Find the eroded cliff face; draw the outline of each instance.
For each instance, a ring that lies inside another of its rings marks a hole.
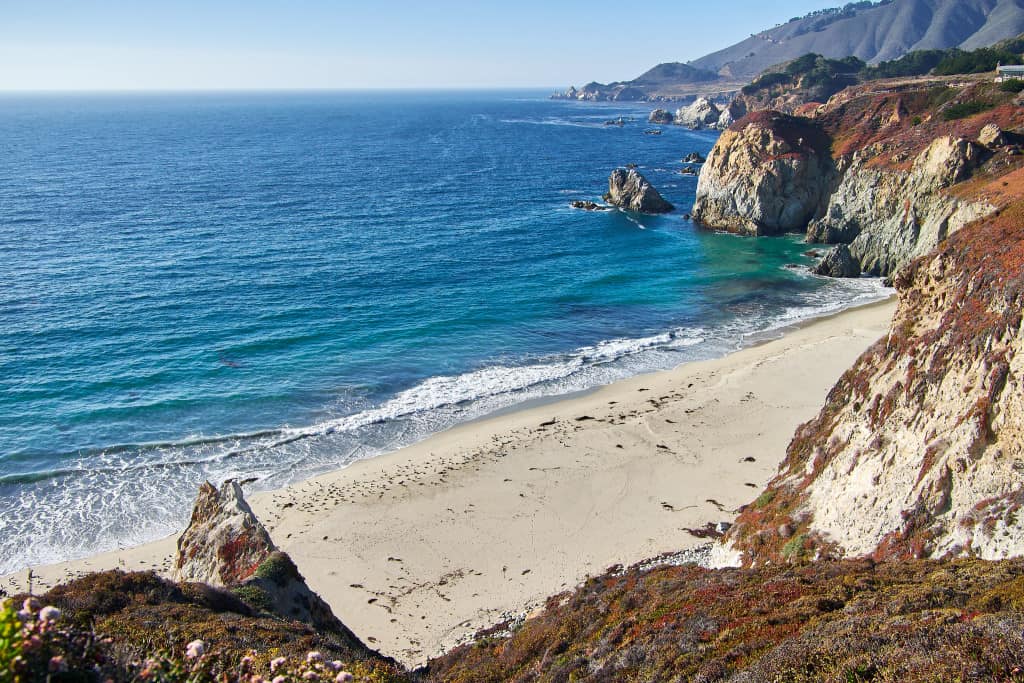
[[[758,112],[741,120],[722,134],[701,170],[693,214],[695,220],[713,228],[752,236],[771,235],[804,230],[809,222],[818,215],[826,203],[836,178],[836,169],[831,156],[829,139],[821,127],[809,120],[771,112]]]
[[[812,558],[871,555],[878,559],[969,555],[991,560],[1024,554],[1024,331],[1022,325],[1024,286],[1024,201],[1019,201],[949,237],[939,249],[911,264],[896,277],[901,299],[890,333],[865,353],[833,388],[820,415],[797,430],[779,475],[756,501],[747,506],[716,552],[717,564],[754,564]],[[1022,184],[1019,172],[993,185]]]
[[[853,258],[869,275],[890,276],[911,260],[929,252],[951,233],[995,210],[996,204],[957,190],[974,175],[1004,172],[1010,154],[1019,154],[1021,135],[1012,132],[1024,125],[1023,110],[986,78],[951,85],[946,81],[881,82],[847,89],[800,117],[760,111],[740,120],[721,136],[700,174],[694,216],[709,228],[751,235],[768,235],[784,231],[806,231],[808,241],[849,245]],[[816,131],[819,139],[808,149],[784,151],[780,139],[792,144],[794,129]],[[979,105],[991,108],[979,115],[946,117],[951,108]]]
[[[942,191],[969,177],[989,153],[982,145],[965,139],[941,136],[916,157],[909,172],[886,169],[872,162],[881,154],[874,146],[839,161],[841,181],[831,194],[824,215],[808,224],[806,241],[836,244],[849,244],[851,253],[866,274],[877,276],[890,275],[911,260],[929,252],[951,233],[994,211],[995,207],[987,203],[961,200]]]

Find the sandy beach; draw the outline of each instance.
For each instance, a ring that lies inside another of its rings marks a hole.
[[[671,371],[635,377],[581,395],[472,422],[434,436],[418,444],[278,491],[253,495],[250,502],[281,548],[291,554],[313,589],[321,594],[345,623],[368,644],[413,666],[506,615],[532,609],[545,599],[616,563],[626,564],[708,542],[689,531],[732,519],[737,507],[749,502],[774,474],[797,425],[817,414],[830,387],[863,351],[886,332],[896,304],[891,300],[826,317],[787,332],[783,337],[715,360],[688,364]],[[175,541],[174,537],[136,548],[34,569],[36,593],[83,572],[112,568],[169,570]],[[10,592],[26,589],[26,570],[0,580],[0,587]]]

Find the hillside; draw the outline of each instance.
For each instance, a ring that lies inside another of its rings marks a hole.
[[[911,51],[957,47],[970,50],[1024,33],[1024,4],[1019,0],[892,0],[871,6],[867,3],[851,3],[848,9],[797,19],[749,38],[737,44],[690,62],[693,67],[718,73],[732,79],[750,80],[769,67],[794,59],[807,53],[817,53],[829,58],[856,57],[870,63],[895,59]]]
[[[911,52],[957,48],[972,51],[1024,33],[1024,0],[884,0],[874,3],[866,0],[792,19],[785,23],[752,36],[734,45],[686,63],[660,64],[635,80],[606,84],[596,82],[556,95],[561,99],[662,101],[687,98],[699,95],[724,95],[731,94],[767,70],[812,53],[831,59],[855,58],[871,64],[897,59]]]
[[[178,541],[177,584],[147,574],[97,573],[40,595],[40,602],[0,610],[0,680],[110,680],[219,681],[289,680],[478,682],[499,681],[1024,681],[1024,359],[1024,98],[983,75],[874,81],[847,88],[803,116],[760,110],[736,122],[724,133],[702,169],[695,213],[716,227],[754,236],[796,231],[845,251],[859,270],[890,276],[898,290],[899,306],[889,333],[863,354],[835,385],[818,415],[796,430],[778,476],[744,507],[711,554],[716,570],[683,564],[673,554],[626,569],[616,567],[548,600],[542,611],[496,625],[416,671],[408,671],[366,646],[323,604],[252,512],[235,483],[201,488],[190,526]]]

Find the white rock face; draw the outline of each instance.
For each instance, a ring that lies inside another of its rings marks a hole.
[[[809,242],[850,243],[850,251],[865,273],[872,275],[890,275],[906,263],[931,251],[944,239],[967,224],[994,211],[995,207],[984,203],[963,201],[941,191],[965,179],[981,160],[984,150],[973,142],[941,136],[917,157],[909,174],[881,169],[870,163],[877,155],[871,150],[855,154],[848,162],[840,164],[841,181],[829,198],[824,214],[808,226],[807,237]]]
[[[958,556],[998,559],[1024,555],[1024,315],[1024,281],[1020,275],[1024,261],[1024,227],[1006,217],[979,221],[948,239],[930,256],[914,262],[899,272],[900,304],[889,335],[865,353],[834,387],[818,417],[798,429],[780,474],[756,503],[747,508],[727,535],[723,551],[739,551],[745,564],[778,561],[795,557],[872,555],[879,559]]]
[[[716,105],[706,98],[700,96],[695,102],[688,106],[680,108],[676,111],[673,118],[676,125],[684,126],[693,129],[702,129],[717,126],[722,112]]]
[[[740,130],[728,129],[720,137],[700,171],[693,214],[696,221],[714,229],[754,236],[770,235],[803,230],[826,203],[835,177],[835,170],[825,135],[813,122],[770,112],[762,112],[748,119]]]

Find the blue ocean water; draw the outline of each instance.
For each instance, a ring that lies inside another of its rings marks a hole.
[[[746,239],[700,231],[681,215],[691,207],[697,179],[678,175],[684,154],[709,151],[718,135],[667,127],[661,136],[644,135],[649,107],[554,102],[528,92],[418,93],[367,93],[7,96],[0,98],[0,565],[1,572],[148,540],[181,528],[202,479],[257,478],[256,488],[271,489],[417,440],[441,429],[529,399],[597,386],[625,376],[724,354],[786,324],[881,296],[878,281],[827,281],[786,265],[810,263],[797,238]],[[572,211],[570,199],[599,199],[611,169],[632,161],[679,209],[664,217]],[[634,118],[621,128],[601,125],[618,115]]]

